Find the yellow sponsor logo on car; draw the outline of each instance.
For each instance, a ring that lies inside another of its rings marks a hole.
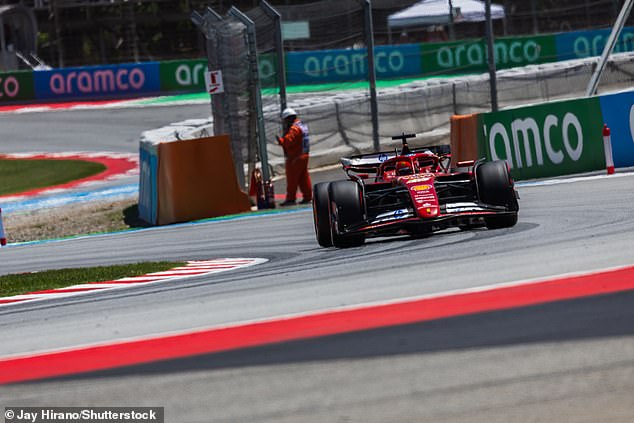
[[[421,191],[427,191],[431,189],[433,187],[430,185],[419,185],[411,187],[413,188],[411,189],[418,192]]]

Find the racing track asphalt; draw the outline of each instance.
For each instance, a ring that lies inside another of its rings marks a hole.
[[[349,422],[422,421],[488,422],[529,421],[604,421],[631,422],[634,418],[634,339],[632,291],[583,299],[289,343],[157,363],[71,379],[0,387],[0,396],[6,405],[143,405],[166,406],[167,421]],[[344,250],[318,248],[314,238],[309,209],[259,218],[179,226],[4,249],[0,273],[160,259],[173,260],[247,256],[269,258],[266,264],[222,275],[39,304],[10,306],[0,311],[1,355],[70,346],[373,302],[633,264],[634,223],[632,216],[634,174],[565,184],[521,187],[521,214],[517,227],[502,230],[448,231],[423,239],[374,240],[359,248]]]
[[[62,152],[83,151],[138,152],[140,135],[144,131],[192,118],[204,118],[210,115],[209,105],[199,104],[195,105],[159,106],[140,108],[115,108],[76,110],[61,110],[50,112],[0,113],[0,152],[5,153],[32,152]]]

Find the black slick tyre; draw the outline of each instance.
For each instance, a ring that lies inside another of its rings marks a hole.
[[[315,232],[318,244],[323,247],[330,247],[333,245],[331,236],[330,219],[330,213],[329,208],[330,204],[329,195],[329,187],[330,183],[317,183],[313,189],[313,211]]]
[[[329,191],[331,218],[331,235],[333,245],[340,248],[345,248],[359,246],[365,242],[365,238],[364,234],[349,234],[345,233],[348,228],[353,225],[361,222],[363,218],[363,210],[361,194],[359,186],[355,181],[338,181],[330,183]]]
[[[491,229],[495,229],[511,227],[517,223],[519,206],[515,193],[513,181],[512,181],[507,164],[503,161],[494,161],[480,164],[475,168],[477,188],[480,201],[488,205],[498,206],[502,206],[506,208],[506,213],[498,215],[488,216],[485,219],[487,228]]]

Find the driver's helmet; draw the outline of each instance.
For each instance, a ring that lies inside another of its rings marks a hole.
[[[410,175],[414,173],[413,168],[411,162],[407,161],[398,161],[396,165],[396,175],[401,176],[406,175]]]

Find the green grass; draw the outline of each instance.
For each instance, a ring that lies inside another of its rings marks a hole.
[[[133,264],[71,269],[53,270],[0,276],[0,297],[17,295],[36,291],[61,288],[84,283],[116,280],[126,277],[141,276],[150,273],[163,271],[186,265],[182,262],[150,262]]]
[[[78,160],[33,160],[11,159],[0,159],[0,195],[14,194],[35,189],[48,187],[63,184],[97,174],[107,169],[104,164]]]

